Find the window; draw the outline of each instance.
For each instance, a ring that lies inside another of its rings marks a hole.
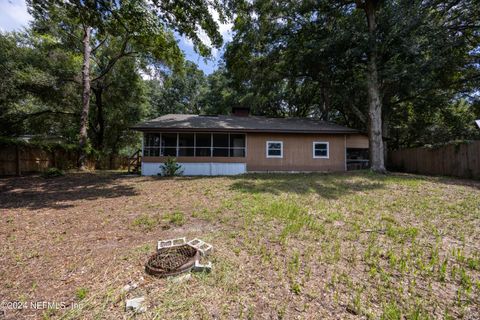
[[[267,141],[266,144],[266,149],[267,158],[282,158],[283,156],[283,142],[281,141]]]
[[[160,154],[160,134],[156,133],[145,133],[144,138],[144,156],[159,156]]]
[[[329,158],[329,143],[327,142],[313,142],[313,158]]]

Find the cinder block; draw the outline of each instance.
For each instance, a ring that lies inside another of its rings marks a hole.
[[[213,246],[197,238],[194,239],[188,242],[189,245],[200,251],[200,253],[202,256],[206,256],[210,254],[212,252],[213,248]]]
[[[202,264],[198,261],[200,260],[196,260],[193,268],[192,269],[193,272],[203,272],[210,273],[212,269],[212,264],[213,263],[209,262],[206,264]]]
[[[144,297],[141,297],[137,298],[126,300],[126,311],[132,310],[137,313],[142,313],[146,311],[146,306],[144,305],[145,299]]]
[[[186,238],[184,237],[180,238],[179,238],[163,240],[158,241],[157,251],[158,249],[164,248],[178,246],[184,245],[186,242]]]

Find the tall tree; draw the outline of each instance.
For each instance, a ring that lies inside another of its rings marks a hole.
[[[225,60],[231,85],[238,94],[237,102],[252,105],[257,113],[280,116],[307,116],[336,121],[365,131],[369,130],[370,109],[376,110],[375,131],[378,138],[384,137],[391,148],[426,142],[422,137],[428,130],[437,131],[439,126],[433,126],[431,119],[452,118],[440,116],[441,112],[456,114],[454,106],[462,98],[467,103],[461,112],[473,114],[480,76],[480,34],[478,27],[479,12],[476,0],[456,1],[383,1],[369,7],[375,15],[365,22],[366,10],[355,10],[367,2],[321,0],[317,1],[272,1],[258,0],[244,2],[239,6],[234,26],[235,34],[231,43],[227,45]],[[437,139],[455,139],[457,130],[445,130],[451,134],[427,134]],[[409,137],[391,137],[395,134],[405,135]],[[378,158],[383,156],[379,150]]]
[[[367,77],[368,97],[368,116],[369,122],[368,126],[370,153],[370,162],[371,170],[375,172],[382,173],[386,172],[385,164],[384,149],[382,130],[382,103],[378,75],[377,59],[378,54],[377,23],[377,19],[376,15],[380,1],[378,0],[356,0],[357,8],[363,9],[365,13],[368,27],[369,37],[368,65],[366,79]]]
[[[37,29],[54,30],[63,39],[75,45],[81,38],[81,51],[83,56],[82,73],[82,109],[80,122],[79,141],[80,154],[79,167],[84,169],[85,161],[85,148],[87,144],[88,137],[87,133],[90,98],[91,82],[102,77],[111,70],[117,61],[123,57],[139,52],[150,53],[153,59],[167,65],[178,65],[183,57],[172,34],[173,30],[192,39],[199,53],[209,55],[209,49],[200,39],[197,32],[204,29],[213,46],[219,47],[223,41],[217,24],[211,13],[211,9],[220,11],[220,17],[224,18],[222,7],[219,2],[210,3],[206,0],[197,1],[193,4],[182,0],[170,1],[155,1],[151,2],[134,0],[128,1],[91,0],[84,1],[74,0],[69,1],[53,0],[45,1],[41,0],[29,0],[30,13],[34,16]],[[111,59],[103,72],[92,79],[90,72],[91,53],[111,37],[120,37],[124,40],[120,52]],[[92,36],[96,40],[92,49]]]

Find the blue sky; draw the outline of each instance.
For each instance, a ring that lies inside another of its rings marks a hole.
[[[27,10],[26,5],[24,0],[0,0],[0,30],[5,31],[19,30],[28,25],[28,22],[32,19]],[[213,57],[207,60],[195,53],[192,42],[182,37],[178,37],[179,45],[183,51],[187,59],[194,62],[208,75],[218,68],[218,64],[222,54],[223,50],[212,49],[212,55]],[[224,41],[229,41],[231,38],[231,24],[219,24],[220,30],[224,38]],[[208,45],[209,44],[208,37],[201,31],[198,36]],[[217,16],[213,11],[212,13],[216,18]]]

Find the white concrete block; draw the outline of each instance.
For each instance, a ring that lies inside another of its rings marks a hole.
[[[145,312],[147,308],[146,307],[144,304],[145,302],[145,298],[143,297],[139,297],[137,298],[131,299],[127,299],[126,302],[126,311],[132,310],[137,313],[141,313]]]

